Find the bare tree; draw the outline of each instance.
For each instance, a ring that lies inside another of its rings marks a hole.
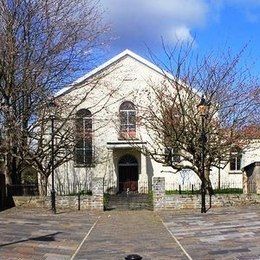
[[[27,147],[25,161],[39,173],[40,179],[41,194],[46,196],[47,190],[48,178],[52,171],[52,161],[51,157],[53,156],[54,160],[53,168],[56,169],[68,162],[73,163],[75,159],[75,148],[77,148],[77,143],[88,142],[87,146],[91,149],[87,155],[90,161],[80,166],[86,168],[97,164],[104,161],[103,151],[92,144],[92,137],[98,138],[98,132],[106,126],[107,121],[95,119],[95,130],[92,126],[92,119],[101,112],[106,109],[118,100],[113,98],[118,89],[117,87],[111,88],[106,87],[101,81],[112,71],[108,68],[107,70],[78,84],[72,85],[70,89],[62,94],[57,96],[50,100],[51,106],[47,104],[42,107],[38,114],[36,122],[31,127],[31,131],[32,135],[29,139],[29,144]],[[90,117],[85,117],[83,120],[76,114],[83,108],[91,113]],[[51,116],[53,116],[54,124],[52,130],[51,121]],[[51,135],[54,134],[54,145],[52,144]],[[79,187],[83,183],[78,183]],[[102,91],[99,90],[102,85]]]
[[[197,107],[203,94],[208,106],[208,110],[204,118],[205,126],[204,132],[206,137],[205,148],[205,176],[208,188],[211,189],[210,172],[212,167],[224,168],[230,160],[231,151],[238,151],[245,148],[249,141],[246,129],[251,125],[256,125],[256,118],[259,114],[259,82],[251,76],[249,70],[240,64],[244,50],[236,55],[232,55],[228,52],[221,55],[211,55],[201,58],[193,55],[191,46],[170,49],[164,46],[164,49],[168,63],[161,64],[156,57],[152,56],[154,62],[164,67],[164,79],[161,85],[149,83],[152,90],[151,94],[147,97],[149,101],[147,105],[142,108],[144,112],[141,123],[146,129],[150,139],[146,152],[159,162],[166,163],[177,171],[188,169],[193,170],[202,180],[202,119]]]
[[[4,150],[6,161],[6,175],[8,183],[21,183],[21,170],[35,159],[36,154],[31,151],[31,141],[35,135],[35,128],[39,130],[42,126],[39,120],[39,115],[46,115],[43,108],[50,96],[84,70],[95,60],[95,51],[107,41],[106,36],[108,28],[102,21],[102,13],[97,1],[87,0],[39,0],[35,1],[27,0],[0,0],[0,88],[1,108],[0,115],[2,128],[4,132]],[[44,151],[37,151],[37,156],[41,156]]]

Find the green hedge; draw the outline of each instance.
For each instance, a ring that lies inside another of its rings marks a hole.
[[[214,190],[214,194],[241,194],[243,193],[243,189],[239,188],[227,188],[223,189],[216,189]],[[193,195],[200,194],[200,190],[194,190],[193,192],[190,190],[182,190],[181,193],[181,195]],[[165,193],[167,195],[173,195],[180,194],[179,191],[180,190],[166,190]]]

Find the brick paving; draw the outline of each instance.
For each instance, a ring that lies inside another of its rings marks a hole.
[[[172,238],[163,225],[159,217],[153,211],[109,211],[103,214],[95,227],[75,258],[76,259],[123,259],[130,254],[138,254],[142,256],[143,260],[154,259],[177,259],[187,259],[187,258],[176,242]]]
[[[241,259],[260,259],[260,209],[258,205],[250,207],[211,209],[207,214],[202,214],[197,211],[171,211],[158,213],[150,211],[110,211],[98,213],[85,211],[64,212],[54,215],[49,211],[24,209],[18,208],[0,212],[0,259],[71,259],[72,255],[75,259],[123,259],[127,255],[133,253],[140,254],[144,260],[153,259]],[[81,242],[82,246],[78,248]]]
[[[12,209],[0,212],[0,259],[6,260],[23,259],[70,259],[71,255],[74,253],[80,242],[96,220],[98,214],[86,212],[59,212],[59,214],[53,215],[49,210],[24,209],[14,208]]]
[[[237,259],[242,260],[246,259],[251,260],[260,260],[260,209],[259,205],[249,207],[225,208],[211,209],[208,213],[204,214],[198,213],[198,210],[194,211],[165,212],[161,212],[160,215],[165,225],[176,239],[178,240],[192,259]]]

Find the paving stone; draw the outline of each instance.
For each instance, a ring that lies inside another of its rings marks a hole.
[[[247,207],[214,209],[205,214],[190,210],[182,211],[170,211],[157,213],[150,211],[115,211],[100,213],[84,211],[64,212],[54,215],[49,211],[32,210],[19,208],[8,210],[0,213],[0,259],[5,260],[50,259],[48,260],[70,259],[85,236],[89,231],[100,215],[100,218],[90,234],[81,247],[75,259],[123,259],[126,255],[134,253],[140,254],[144,260],[151,259],[165,260],[180,259],[187,259],[187,257],[176,242],[172,236],[176,238],[193,260],[235,259],[244,260],[260,260],[260,210],[258,206]]]
[[[192,259],[260,259],[260,225],[259,221],[260,217],[260,209],[256,204],[255,206],[239,207],[232,207],[216,209],[212,209],[207,214],[202,214],[198,212],[188,211],[163,212],[159,213],[165,224],[174,236],[178,239]]]
[[[71,256],[75,251],[79,244],[98,217],[97,214],[86,212],[66,212],[54,215],[50,212],[45,212],[38,210],[15,208],[6,211],[0,212],[1,225],[0,226],[0,259],[17,259],[21,260],[26,259],[70,259]]]

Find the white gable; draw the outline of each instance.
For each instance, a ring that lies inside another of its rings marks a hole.
[[[103,70],[114,64],[127,56],[131,57],[132,58],[141,63],[149,68],[162,75],[167,75],[168,78],[173,79],[174,79],[173,75],[161,69],[157,66],[151,62],[145,59],[131,51],[127,49],[126,49],[106,62],[94,69],[78,79],[68,86],[63,88],[59,91],[57,92],[55,96],[57,97],[71,90],[76,86],[83,83],[88,79],[97,74]]]

